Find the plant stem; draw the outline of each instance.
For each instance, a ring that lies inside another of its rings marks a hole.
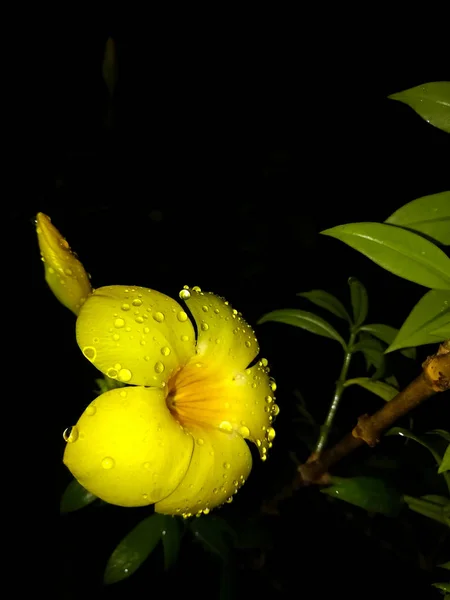
[[[340,400],[344,391],[344,383],[345,383],[352,356],[352,350],[357,333],[352,331],[350,336],[341,371],[338,379],[336,385],[334,396],[330,406],[328,414],[324,423],[320,429],[320,434],[315,447],[315,451],[316,455],[320,455],[327,442],[333,421],[339,405]]]

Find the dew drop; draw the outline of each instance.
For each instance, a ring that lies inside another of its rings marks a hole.
[[[110,368],[107,372],[107,376],[114,379],[115,378],[117,378],[118,373],[116,369]]]
[[[262,358],[261,361],[263,367],[267,367],[268,365],[268,360],[266,358]]]
[[[137,298],[132,301],[132,305],[137,307],[142,305],[142,300],[139,298]]]
[[[153,316],[154,320],[160,323],[164,321],[165,317],[163,313],[161,312],[156,312]]]
[[[272,378],[270,381],[270,387],[273,392],[276,391],[277,387],[276,383]]]
[[[190,298],[191,295],[189,290],[187,289],[182,289],[179,293],[180,300],[181,299],[186,300]]]
[[[226,421],[222,421],[219,425],[219,429],[224,432],[229,433],[233,432],[233,428],[230,422]]]
[[[183,342],[189,341],[189,336],[187,335],[182,335],[181,337],[181,341],[185,341]]]
[[[226,463],[223,463],[223,464],[224,469],[228,469],[226,470],[230,469],[231,466],[230,463],[224,462]]]
[[[229,497],[226,501],[227,503],[231,503],[233,501],[233,497]]]
[[[138,316],[137,318],[136,316],[135,322],[139,324],[142,324],[144,322],[144,318],[142,316]]]
[[[63,436],[64,440],[68,443],[71,443],[76,442],[79,436],[79,432],[77,426],[72,426],[74,427],[69,427],[63,432]]]
[[[144,462],[143,464],[143,468],[149,471],[153,470],[152,469],[152,466],[150,462]]]
[[[214,311],[215,314],[219,314],[220,311],[219,308],[215,308]]]
[[[181,322],[185,322],[188,318],[188,315],[183,311],[179,311],[177,315],[177,319]]]
[[[50,274],[54,274],[55,272],[53,268],[51,266],[50,268],[49,266],[48,271]]]
[[[122,390],[120,393],[120,395],[121,397],[126,398],[127,396],[127,392],[126,390]]]
[[[204,312],[208,312],[209,308],[208,310],[208,306],[204,305],[203,304],[202,309]]]
[[[144,360],[148,362],[149,360],[150,362],[150,356],[146,355],[145,357],[144,355]]]
[[[86,408],[85,413],[87,416],[91,416],[95,415],[96,411],[97,410],[95,405],[93,404],[91,404]]]
[[[119,341],[120,337],[120,335],[116,333],[112,335],[112,337],[114,341]]]
[[[197,440],[197,444],[200,446],[203,446],[204,444],[204,440],[202,438],[198,438]]]
[[[272,442],[275,437],[276,433],[274,429],[271,427],[269,427],[267,431],[267,438],[269,442]]]
[[[67,276],[71,276],[73,275],[73,271],[69,268],[68,268],[64,270],[64,272]]]
[[[121,307],[122,310],[125,311],[129,311],[130,309],[130,305],[127,303],[123,303]]]
[[[163,356],[167,356],[170,355],[171,351],[172,350],[168,347],[166,346],[161,348],[161,353]]]
[[[118,374],[118,379],[123,382],[127,382],[131,380],[132,376],[131,370],[123,368],[125,369],[121,369]]]
[[[201,288],[198,286],[193,286],[192,290],[198,293],[201,293]]]
[[[259,439],[256,440],[256,445],[259,447],[261,447],[261,440]]]
[[[279,414],[280,410],[279,406],[275,404],[274,404],[272,408],[272,413],[275,417],[276,416]]]
[[[262,456],[261,454],[261,461],[265,462],[267,459],[267,454],[263,454]]]
[[[86,346],[88,347],[83,348],[83,355],[89,360],[93,362],[95,360],[97,352],[95,348],[91,346]]]
[[[239,429],[239,432],[241,436],[246,437],[250,436],[250,432],[249,428],[245,426],[241,426]]]
[[[120,318],[117,318],[114,322],[114,327],[119,328],[120,328],[124,327],[125,323],[124,319]]]
[[[146,341],[145,340],[141,340],[140,343],[140,345],[144,346],[145,344],[146,346]]]
[[[251,347],[251,343],[250,341],[246,341],[245,344],[246,347],[249,348]]]
[[[115,465],[115,462],[113,458],[109,457],[104,457],[101,463],[102,468],[106,470],[112,469]]]
[[[201,328],[203,331],[207,331],[209,329],[209,325],[205,322],[202,322],[201,327]]]
[[[273,397],[269,395],[265,397],[265,401],[269,404],[271,404],[273,401]]]
[[[206,515],[210,513],[210,510],[207,506],[204,510],[203,508],[203,513]]]
[[[217,489],[219,488],[214,488],[213,491],[214,494],[217,494],[219,490]]]
[[[143,329],[144,334],[148,334],[150,331],[151,330],[147,327],[144,327],[144,331]]]
[[[159,361],[155,363],[154,368],[155,372],[158,373],[162,373],[165,369],[165,368],[164,364],[160,361]]]

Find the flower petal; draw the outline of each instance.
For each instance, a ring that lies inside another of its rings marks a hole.
[[[193,425],[189,428],[196,441],[190,466],[184,479],[172,494],[159,502],[155,506],[155,511],[164,514],[181,514],[186,517],[203,512],[207,513],[231,498],[245,482],[251,470],[252,464],[252,459],[250,451],[245,441],[236,432],[228,433],[213,429],[208,429]]]
[[[257,355],[259,351],[258,343],[253,330],[245,321],[237,310],[233,309],[225,300],[211,293],[198,292],[199,288],[190,288],[181,291],[179,296],[184,299],[196,322],[198,330],[197,341],[197,355],[201,357],[217,363],[226,363],[227,368],[238,370],[245,369]]]
[[[78,343],[84,354],[98,369],[111,378],[135,385],[155,386],[164,385],[172,374],[180,368],[194,354],[195,334],[191,321],[178,303],[164,294],[143,287],[109,286],[96,289],[83,306],[77,321],[76,332]]]
[[[175,416],[189,430],[192,424],[214,428],[227,432],[236,431],[243,437],[255,443],[259,450],[262,460],[266,459],[268,451],[276,434],[272,423],[280,410],[275,402],[274,393],[276,387],[274,380],[270,378],[266,359],[262,359],[252,367],[234,374],[226,371],[227,364],[218,365],[214,362],[198,361],[198,357],[193,357],[190,362],[174,376],[170,382],[168,405]]]
[[[68,242],[62,237],[60,233],[52,224],[49,217],[42,213],[38,213],[36,220],[36,228],[41,255],[45,270],[45,278],[47,283],[57,299],[77,315],[81,306],[91,292],[91,285],[87,274],[83,266],[70,249]]]
[[[68,436],[65,431],[65,438],[68,442],[64,454],[64,463],[83,487],[106,502],[122,506],[144,506],[161,500],[173,492],[186,474],[193,453],[193,439],[173,418],[166,406],[164,391],[158,388],[126,387],[112,390],[101,395],[88,406]]]

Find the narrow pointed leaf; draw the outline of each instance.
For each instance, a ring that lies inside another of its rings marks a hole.
[[[386,383],[387,383],[398,390],[399,390],[399,383],[397,379],[394,375],[391,375],[385,378]]]
[[[313,313],[297,309],[281,309],[270,312],[264,315],[258,322],[260,324],[272,321],[283,323],[295,326],[316,334],[338,341],[345,349],[346,345],[344,340],[334,328],[326,321]]]
[[[420,497],[422,498],[422,499],[432,503],[440,506],[444,506],[444,507],[450,504],[450,499],[444,496],[436,495],[425,495]]]
[[[228,525],[226,521],[218,517],[201,517],[194,520],[190,525],[196,539],[198,539],[207,550],[220,556],[223,560],[227,560],[232,547],[236,538],[234,530]]]
[[[353,310],[354,323],[356,327],[359,327],[366,319],[368,311],[368,295],[365,287],[356,277],[349,277],[348,283],[350,287],[352,308]]]
[[[438,472],[440,474],[450,471],[450,445],[448,445],[445,453],[441,463],[439,467]]]
[[[383,481],[379,479],[370,477],[359,477],[349,478],[331,477],[332,485],[321,490],[321,492],[328,495],[360,507],[370,512],[379,513],[389,516],[397,516],[401,510],[402,504],[402,498],[398,491],[388,485]]]
[[[428,240],[413,232],[386,224],[366,222],[367,223],[352,223],[338,226],[321,232],[322,234],[337,238],[365,255],[381,267],[398,276],[430,288],[450,290],[450,260],[442,250]]]
[[[431,444],[420,437],[415,435],[410,431],[404,428],[398,427],[393,427],[384,434],[388,436],[398,435],[415,441],[424,447],[429,450],[435,459],[438,465],[441,465],[441,457]]]
[[[439,436],[445,440],[449,443],[450,443],[450,434],[448,431],[441,429],[436,429],[428,432],[426,433],[430,434],[434,434]]]
[[[386,219],[386,223],[399,226],[424,234],[442,244],[446,245],[450,245],[450,190],[416,199],[403,206]]]
[[[178,557],[181,544],[181,530],[179,520],[177,517],[165,516],[165,520],[162,532],[162,538],[164,553],[164,561],[165,569],[168,570],[176,563]]]
[[[450,326],[450,292],[439,290],[429,290],[414,307],[402,326],[394,341],[390,345],[386,352],[391,352],[398,349],[443,341],[449,337],[435,332],[444,327],[443,332],[447,331]]]
[[[398,329],[384,324],[367,324],[362,326],[360,330],[369,333],[389,345],[393,342],[395,338],[398,333]],[[415,348],[408,348],[401,351],[401,354],[408,358],[415,359],[416,357],[416,352]]]
[[[377,340],[369,336],[361,339],[358,343],[353,346],[352,352],[357,352],[359,351],[363,353],[366,361],[366,367],[368,371],[372,365],[375,369],[375,373],[372,375],[372,379],[378,379],[383,376],[385,369],[385,363],[384,346]]]
[[[437,565],[441,568],[445,568],[444,569],[450,570],[450,561],[447,562],[439,565]]]
[[[133,574],[148,557],[157,545],[161,538],[165,522],[165,516],[156,513],[142,521],[128,534],[122,540],[113,552],[108,561],[104,575],[104,580],[105,584],[111,584],[127,578]]]
[[[437,587],[436,588],[446,592],[450,592],[450,582],[445,582],[441,583],[432,583],[433,587]],[[443,599],[445,600],[445,598]]]
[[[390,95],[388,98],[402,102],[408,105],[421,117],[430,124],[450,134],[450,82],[444,81],[438,82],[430,82]]]
[[[362,387],[383,399],[383,400],[388,401],[392,400],[398,393],[398,390],[386,383],[381,381],[375,381],[370,378],[356,378],[345,381],[344,387],[347,387],[351,385],[358,385]]]
[[[98,498],[92,494],[74,479],[74,480],[69,483],[62,496],[60,504],[60,512],[64,514],[78,510],[94,502]]]
[[[408,495],[404,495],[403,498],[410,509],[419,514],[450,527],[450,520],[447,505],[442,505],[435,502],[429,501],[427,496],[423,496],[420,498],[413,497]]]
[[[347,321],[351,324],[351,319],[343,304],[335,296],[324,290],[312,290],[309,292],[297,293],[298,296],[306,298],[318,306],[327,310],[336,316]]]

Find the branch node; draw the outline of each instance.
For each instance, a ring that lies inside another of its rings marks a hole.
[[[357,424],[352,431],[353,437],[363,440],[365,443],[371,447],[375,447],[379,442],[379,438],[372,422],[372,418],[367,414],[359,416]]]
[[[424,375],[430,387],[436,392],[442,392],[450,389],[450,340],[449,340],[440,345],[438,352],[435,355],[428,357],[422,365]]]

